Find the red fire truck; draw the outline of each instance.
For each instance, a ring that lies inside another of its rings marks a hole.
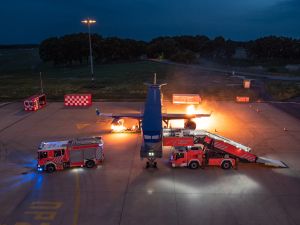
[[[219,166],[225,169],[229,169],[233,167],[237,167],[237,162],[239,161],[253,163],[259,163],[276,167],[286,168],[287,166],[284,162],[263,157],[259,157],[251,152],[251,148],[219,135],[202,130],[172,129],[164,129],[163,135],[165,140],[163,142],[164,146],[171,146],[176,150],[171,154],[171,158],[170,160],[173,167],[188,167],[194,169],[207,166]],[[180,145],[183,143],[188,143],[188,145]],[[179,140],[183,138],[183,141]]]
[[[205,146],[204,145],[202,145],[197,146],[189,146],[184,149],[176,147],[174,152],[171,154],[171,158],[170,161],[172,165],[172,167],[188,167],[192,169],[196,169],[199,167],[205,168],[203,167],[207,166],[219,166],[224,169],[229,169],[236,166],[237,165],[236,160],[237,159],[233,158],[226,154],[209,149]]]
[[[83,167],[92,168],[101,163],[104,159],[103,146],[104,143],[101,137],[86,137],[84,138],[79,138],[71,140],[60,141],[52,142],[42,142],[38,149],[38,163],[37,165],[38,171],[45,171],[51,173],[57,170],[62,170],[66,168],[73,167]]]

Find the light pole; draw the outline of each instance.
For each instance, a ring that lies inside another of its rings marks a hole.
[[[84,20],[81,21],[81,22],[88,25],[89,41],[90,58],[91,73],[92,77],[92,83],[94,80],[94,76],[93,61],[92,50],[91,37],[90,28],[91,24],[97,23],[96,22],[96,20],[88,19]]]

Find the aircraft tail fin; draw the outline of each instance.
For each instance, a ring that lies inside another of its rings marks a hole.
[[[150,86],[156,86],[160,87],[166,85],[167,85],[167,83],[159,84],[157,84],[157,75],[155,72],[153,78],[153,83],[144,83],[145,85]]]

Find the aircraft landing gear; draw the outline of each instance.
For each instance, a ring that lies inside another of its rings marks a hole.
[[[156,163],[155,158],[148,158],[148,161],[146,163],[146,169],[151,168],[157,168],[157,161]]]

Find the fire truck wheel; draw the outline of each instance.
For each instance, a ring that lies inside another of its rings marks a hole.
[[[199,163],[195,161],[194,161],[190,163],[189,166],[190,169],[197,169],[199,167]]]
[[[92,160],[88,160],[86,163],[86,167],[89,168],[93,168],[95,166],[95,162]]]
[[[229,169],[233,166],[232,165],[230,161],[224,161],[221,166],[223,170],[224,169],[226,170]]]
[[[49,173],[53,173],[56,169],[54,165],[52,164],[50,164],[46,166],[46,171]]]

